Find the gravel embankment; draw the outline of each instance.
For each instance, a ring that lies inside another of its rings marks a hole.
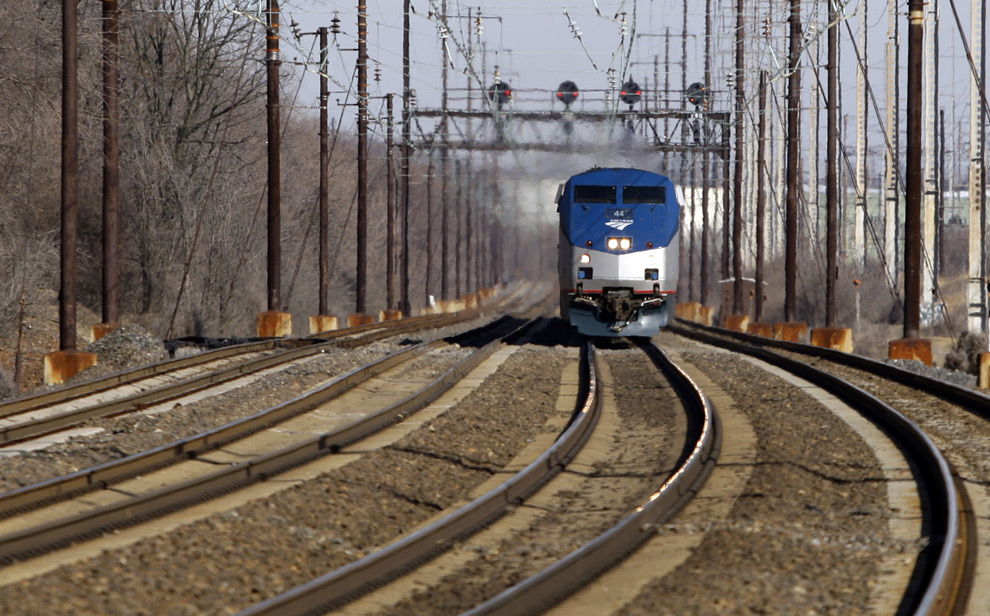
[[[895,553],[915,552],[919,546],[903,544],[888,532],[889,507],[883,475],[872,449],[848,426],[805,393],[735,356],[710,350],[680,338],[668,337],[665,342],[678,348],[682,356],[722,386],[751,425],[757,438],[756,455],[749,481],[725,520],[687,519],[683,516],[661,529],[661,534],[704,533],[704,538],[686,563],[642,592],[620,613],[626,616],[645,614],[757,614],[848,615],[865,613],[883,560]]]
[[[555,405],[564,355],[561,349],[524,346],[479,388],[448,412],[384,450],[372,452],[339,469],[272,496],[121,549],[115,549],[36,578],[0,590],[0,612],[24,614],[230,614],[354,560],[458,500],[510,460],[543,425]]]

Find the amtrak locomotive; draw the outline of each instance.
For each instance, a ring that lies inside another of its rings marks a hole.
[[[673,316],[678,273],[678,231],[681,197],[679,189],[665,176],[637,169],[596,168],[572,177],[559,187],[556,199],[559,215],[559,243],[558,266],[561,317],[577,328],[580,333],[592,336],[654,336]]]

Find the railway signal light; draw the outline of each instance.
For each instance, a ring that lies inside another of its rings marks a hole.
[[[688,86],[686,93],[689,102],[697,107],[706,104],[708,96],[706,85],[700,82],[695,82]]]
[[[631,79],[623,84],[620,93],[620,97],[623,102],[631,106],[635,104],[639,101],[642,94],[642,90],[636,82]]]
[[[500,109],[512,99],[512,92],[508,83],[504,82],[498,82],[488,88],[487,93],[490,100]]]
[[[558,88],[555,94],[556,98],[562,102],[567,108],[578,98],[579,90],[574,82],[569,80],[561,83]]]

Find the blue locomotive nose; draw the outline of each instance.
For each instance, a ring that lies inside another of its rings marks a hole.
[[[638,169],[595,169],[572,177],[559,189],[557,201],[560,218],[559,269],[562,315],[583,334],[607,336],[650,336],[665,326],[673,310],[678,264],[677,236],[679,213],[679,194],[673,182],[665,176]]]

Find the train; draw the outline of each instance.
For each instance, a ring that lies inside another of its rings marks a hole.
[[[683,197],[679,188],[666,176],[641,169],[597,167],[571,177],[559,186],[555,200],[559,218],[558,271],[560,290],[560,316],[583,335],[605,337],[652,337],[667,325],[675,310],[679,260],[679,218]]]

